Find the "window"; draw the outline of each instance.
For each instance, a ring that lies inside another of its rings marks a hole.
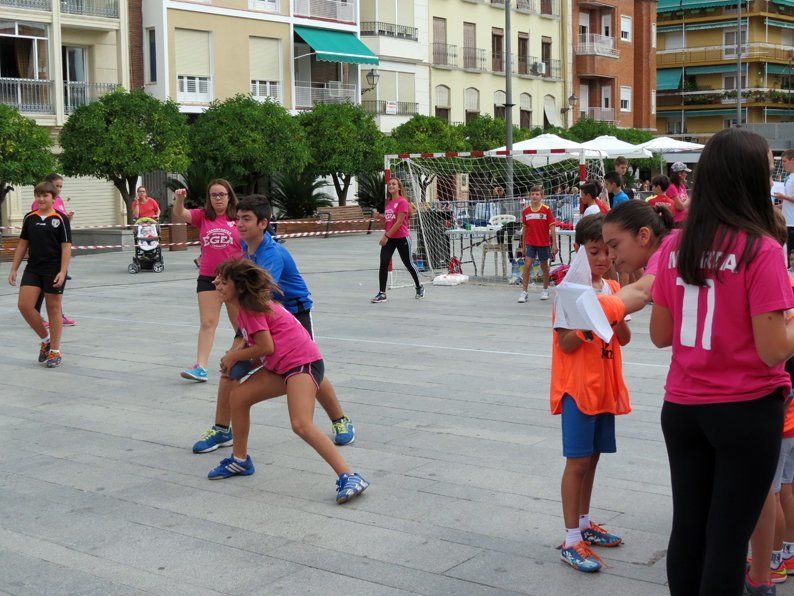
[[[679,135],[684,133],[683,126],[681,120],[669,119],[667,125],[667,134]]]
[[[448,124],[450,123],[450,108],[443,108],[436,106],[435,111],[435,117],[436,117],[444,121]]]
[[[621,40],[627,42],[631,42],[632,38],[632,18],[628,16],[620,16],[620,34]]]
[[[281,43],[278,39],[254,37],[249,37],[249,62],[252,98],[263,101],[269,98],[278,102],[282,101],[281,89],[280,62],[280,50]]]
[[[621,86],[620,91],[620,112],[631,112],[631,100],[632,92],[631,87]]]
[[[656,23],[652,23],[651,26],[651,48],[656,48],[657,46],[656,35],[657,37],[657,27]]]
[[[156,41],[156,33],[154,28],[148,28],[146,31],[146,43],[145,47],[146,51],[146,55],[145,59],[148,67],[147,78],[147,82],[153,83],[157,82],[157,64]]]
[[[735,74],[724,74],[723,77],[723,89],[730,90],[736,90],[737,87],[736,82],[737,78]],[[747,90],[747,77],[746,70],[742,73],[741,80],[742,88]]]
[[[735,29],[733,30],[725,30],[723,33],[723,57],[728,58],[736,58],[737,40],[737,33]],[[741,50],[743,56],[747,55],[747,29],[742,27],[741,36]]]
[[[467,88],[465,91],[465,121],[468,123],[479,115],[479,91],[475,88]]]
[[[518,74],[528,74],[529,46],[529,33],[518,32]]]
[[[664,34],[665,46],[664,50],[670,50],[681,49],[685,47],[685,43],[683,29],[680,31],[672,32]]]
[[[212,99],[210,39],[210,32],[184,29],[175,29],[175,60],[177,80],[177,101],[182,102],[209,103]]]
[[[525,129],[527,130],[532,128],[532,96],[526,93],[522,93],[520,97],[520,120],[519,124],[521,129]]]
[[[492,70],[495,72],[504,72],[504,36],[503,29],[494,27],[492,30],[492,42],[491,46],[492,56]]]
[[[541,49],[541,60],[545,65],[545,77],[551,77],[555,75],[552,72],[551,66],[552,44],[551,38],[543,36],[542,38]]]
[[[8,21],[1,21],[0,26],[0,77],[13,79],[46,80],[50,79],[48,55],[48,32],[46,24]],[[12,92],[16,96],[16,90]],[[15,100],[10,103],[14,105]]]
[[[735,118],[731,118],[727,119],[723,119],[723,128],[730,128],[738,126],[738,120]]]
[[[255,10],[261,10],[269,12],[279,12],[279,0],[250,0],[249,7]]]
[[[651,114],[656,114],[656,89],[651,89],[650,101],[651,103]]]
[[[397,99],[402,105],[400,109],[404,111],[400,113],[415,113],[416,96],[415,89],[415,73],[401,72],[397,74]],[[409,108],[411,112],[406,112]]]
[[[476,24],[465,22],[463,24],[463,38],[464,42],[463,53],[464,62],[463,67],[466,69],[479,69],[483,67],[478,64],[477,57],[478,53],[476,39]]]
[[[506,109],[505,105],[506,99],[506,95],[504,91],[496,91],[494,94],[494,119],[499,118],[503,120],[506,118]]]

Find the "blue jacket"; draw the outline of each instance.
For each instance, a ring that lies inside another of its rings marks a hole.
[[[285,308],[294,314],[310,311],[313,304],[309,290],[296,265],[293,258],[287,249],[274,241],[270,234],[265,233],[262,241],[253,255],[248,255],[246,242],[241,241],[243,254],[258,266],[266,270],[279,285],[284,294],[274,292],[274,298],[283,304]]]

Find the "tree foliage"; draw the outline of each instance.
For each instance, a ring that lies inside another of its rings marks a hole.
[[[135,186],[140,175],[157,170],[180,171],[187,167],[187,126],[185,118],[172,101],[163,102],[140,90],[130,92],[120,89],[103,96],[97,101],[78,107],[66,122],[60,134],[61,156],[64,172],[69,175],[90,176],[110,180],[119,191],[126,205],[128,221],[132,221],[131,203],[135,196]]]
[[[317,178],[311,171],[306,170],[302,172],[292,172],[273,176],[273,189],[270,197],[271,203],[279,209],[280,213],[288,218],[298,219],[315,214],[318,208],[333,205],[330,196],[320,190],[324,185],[322,180]]]
[[[15,108],[0,103],[0,208],[8,193],[12,190],[14,185],[32,185],[41,181],[47,174],[56,170],[56,161],[51,151],[52,141],[46,129],[37,125],[33,120],[22,116]]]
[[[459,126],[464,137],[469,150],[478,150],[487,151],[506,145],[506,122],[502,119],[492,117],[486,114],[477,116],[467,123]],[[531,132],[513,125],[513,143],[530,138]]]
[[[382,170],[383,164],[383,137],[373,117],[365,112],[361,106],[346,102],[316,105],[311,111],[304,112],[298,117],[306,135],[306,140],[311,156],[311,170],[318,175],[332,177],[340,207],[346,204],[348,190],[354,175]]]
[[[237,95],[220,102],[215,100],[190,128],[191,157],[194,164],[211,172],[213,177],[224,177],[236,185],[244,185],[247,193],[256,192],[258,180],[279,173],[299,172],[309,163],[309,154],[302,128],[283,106],[273,101],[260,102],[246,95]]]
[[[356,198],[359,205],[365,208],[373,209],[382,214],[385,210],[386,196],[386,186],[384,172],[372,172],[359,175],[357,179],[358,187]]]
[[[450,125],[437,117],[427,116],[417,114],[410,119],[393,130],[388,143],[388,153],[427,153],[449,151],[462,151],[467,149],[466,140],[460,127]]]

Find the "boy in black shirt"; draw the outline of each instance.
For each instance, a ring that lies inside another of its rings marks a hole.
[[[50,369],[61,365],[60,343],[62,328],[61,304],[71,252],[71,232],[68,218],[52,207],[58,191],[51,182],[42,182],[35,187],[34,193],[38,208],[25,216],[19,241],[14,256],[8,280],[11,285],[16,285],[17,270],[23,258],[28,254],[28,261],[21,280],[18,304],[19,309],[28,324],[42,340],[38,360],[46,363]],[[50,335],[46,331],[41,317],[34,307],[41,292],[44,293],[50,326]]]

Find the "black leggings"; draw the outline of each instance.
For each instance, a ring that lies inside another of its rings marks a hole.
[[[421,286],[418,275],[418,271],[411,259],[411,241],[410,236],[403,238],[389,238],[385,246],[381,246],[379,277],[379,284],[380,292],[385,292],[388,275],[388,267],[396,248],[400,257],[406,268],[411,275],[417,289]]]
[[[774,476],[781,443],[783,416],[783,400],[778,392],[752,401],[693,406],[664,403],[661,419],[670,465],[673,501],[673,524],[667,554],[667,574],[671,596],[715,595],[742,596],[748,541],[757,521]]]

